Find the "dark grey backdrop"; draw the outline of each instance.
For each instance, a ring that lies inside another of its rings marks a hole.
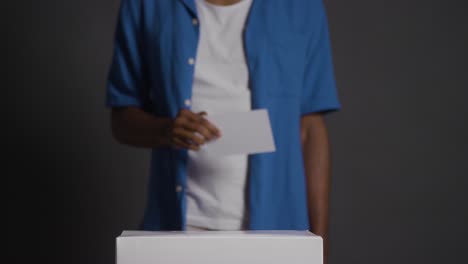
[[[329,0],[327,2],[339,90],[344,109],[328,118],[333,147],[334,173],[331,212],[331,264],[350,263],[468,263],[466,237],[468,233],[467,198],[468,176],[467,75],[468,20],[466,4],[461,0]],[[135,229],[143,213],[148,167],[148,151],[118,146],[112,139],[109,128],[108,110],[104,108],[104,90],[118,5],[118,0],[42,0],[38,1],[8,1],[2,9],[2,18],[6,26],[2,45],[6,45],[4,60],[7,64],[3,85],[3,149],[9,156],[4,165],[5,193],[9,194],[6,218],[9,223],[5,228],[9,235],[17,235],[11,240],[9,253],[19,261],[44,259],[51,263],[114,263],[114,239],[122,229]]]

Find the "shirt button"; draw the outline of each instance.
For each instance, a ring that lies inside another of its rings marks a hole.
[[[190,65],[194,65],[195,63],[195,62],[194,58],[189,58],[188,63]]]
[[[198,21],[195,17],[193,20],[192,18],[192,24],[194,25],[198,25]]]
[[[185,106],[190,106],[191,104],[191,100],[187,99],[184,101]]]
[[[183,189],[181,185],[177,185],[176,187],[176,191],[177,193],[181,193]]]

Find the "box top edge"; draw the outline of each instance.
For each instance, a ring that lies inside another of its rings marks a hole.
[[[118,238],[135,237],[205,237],[241,237],[272,237],[303,238],[320,237],[306,230],[305,231],[285,230],[280,230],[242,231],[140,231],[124,230]]]

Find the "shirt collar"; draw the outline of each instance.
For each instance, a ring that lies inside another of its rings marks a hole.
[[[178,0],[180,1],[187,7],[194,16],[197,16],[197,12],[196,7],[195,0]],[[255,2],[255,0],[253,0],[253,4],[254,6],[256,1]],[[253,10],[253,5],[252,7]]]

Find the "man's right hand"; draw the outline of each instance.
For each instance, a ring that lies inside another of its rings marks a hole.
[[[194,150],[199,150],[202,145],[211,140],[222,136],[219,130],[205,118],[203,116],[207,114],[205,112],[195,113],[186,109],[182,109],[178,114],[171,124],[168,135],[169,135],[172,146],[179,148]]]

